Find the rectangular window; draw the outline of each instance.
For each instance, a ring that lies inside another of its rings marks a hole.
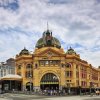
[[[48,65],[49,63],[49,61],[45,61],[45,64]]]
[[[72,71],[66,71],[65,74],[66,77],[71,77],[72,75]]]
[[[60,65],[60,60],[40,60],[39,63],[40,66],[44,66],[47,65],[51,66]]]

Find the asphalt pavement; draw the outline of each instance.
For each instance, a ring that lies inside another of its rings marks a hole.
[[[18,94],[13,94],[7,93],[9,94],[1,94],[0,96],[0,100],[100,100],[100,96],[94,96],[96,95],[92,96],[87,95],[81,96],[46,96],[36,95],[32,95]]]

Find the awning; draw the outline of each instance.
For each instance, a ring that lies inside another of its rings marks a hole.
[[[12,74],[8,74],[8,75],[1,77],[1,80],[21,80],[23,78],[21,76]]]

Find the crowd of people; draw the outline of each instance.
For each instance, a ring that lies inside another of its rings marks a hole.
[[[59,96],[62,95],[75,95],[75,93],[72,93],[68,91],[67,92],[64,90],[48,90],[50,89],[46,90],[47,89],[38,91],[38,93],[42,95],[48,95],[49,96],[56,95],[54,96],[59,95]],[[88,94],[93,95],[100,95],[100,90],[95,90],[94,92],[84,93],[81,92],[80,96],[81,95],[83,94],[84,95],[90,95]],[[77,93],[76,95],[78,95]]]
[[[70,95],[80,95],[78,94],[83,95],[89,95],[90,93],[91,96],[96,95],[100,95],[100,90],[98,89],[94,89],[94,91],[89,91],[88,93],[84,92],[84,94],[81,90],[81,92],[77,94],[78,93],[72,93],[72,91],[65,91],[64,89],[62,90],[56,89],[52,89],[38,90],[38,89],[35,91],[28,91],[26,88],[24,91],[25,94],[31,94],[29,93],[34,94],[42,95],[53,96],[57,96]],[[18,93],[18,90],[17,92],[14,88],[12,91],[12,93]],[[20,93],[20,92],[19,91],[19,93]]]
[[[64,91],[58,90],[43,90],[41,91],[43,95],[64,95],[66,93]]]

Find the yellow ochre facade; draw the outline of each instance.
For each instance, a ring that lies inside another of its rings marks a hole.
[[[30,90],[30,89],[35,91],[39,90],[52,89],[58,89],[62,90],[63,88],[66,92],[69,89],[74,92],[79,92],[80,87],[82,92],[83,91],[88,92],[90,88],[95,89],[100,89],[100,68],[95,68],[90,64],[88,64],[88,62],[81,59],[79,54],[76,53],[73,48],[70,47],[66,52],[61,47],[61,45],[58,39],[52,36],[52,32],[51,32],[48,30],[44,32],[42,37],[38,40],[34,51],[35,52],[31,53],[25,48],[17,55],[16,56],[16,74],[22,76],[22,90],[24,91],[25,89]]]

